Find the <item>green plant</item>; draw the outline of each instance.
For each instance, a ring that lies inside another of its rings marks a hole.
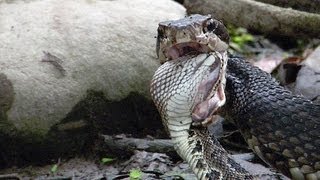
[[[51,173],[56,173],[58,170],[58,164],[54,164],[51,168],[51,170],[50,168]]]
[[[111,158],[105,158],[107,157],[101,159],[101,161],[102,164],[105,164],[113,162],[115,159]]]
[[[253,36],[247,32],[248,31],[244,28],[238,27],[237,28],[231,25],[228,25],[227,27],[229,32],[230,38],[230,47],[239,52],[242,52],[243,50],[244,45],[255,40]]]
[[[141,180],[142,178],[142,173],[140,169],[131,169],[130,172],[130,176],[129,174],[130,180]]]

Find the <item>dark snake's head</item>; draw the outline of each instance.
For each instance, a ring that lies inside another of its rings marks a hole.
[[[179,20],[167,21],[159,23],[157,41],[157,46],[156,50],[161,63],[163,64],[156,72],[151,85],[151,94],[160,112],[162,111],[167,102],[175,101],[174,98],[181,100],[184,98],[184,101],[178,102],[183,105],[188,106],[190,114],[194,122],[201,122],[206,119],[221,106],[225,103],[224,84],[225,86],[225,75],[227,60],[227,51],[229,38],[227,30],[223,24],[219,21],[214,19],[211,16],[193,15]]]

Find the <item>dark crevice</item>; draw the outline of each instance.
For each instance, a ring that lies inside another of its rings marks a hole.
[[[136,93],[132,93],[126,98],[120,101],[111,101],[107,99],[102,92],[92,91],[88,91],[86,98],[79,102],[67,116],[58,124],[52,127],[44,139],[37,139],[38,135],[26,135],[16,132],[16,135],[0,134],[0,167],[17,166],[22,166],[31,164],[36,165],[40,165],[46,163],[56,163],[59,158],[69,158],[81,155],[88,157],[97,156],[96,152],[100,151],[99,147],[95,147],[99,134],[106,134],[110,135],[121,134],[126,134],[135,137],[144,138],[148,135],[158,138],[162,138],[167,137],[161,122],[160,117],[152,101]]]

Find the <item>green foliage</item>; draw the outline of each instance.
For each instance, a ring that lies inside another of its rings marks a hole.
[[[237,28],[231,25],[230,25],[228,26],[227,27],[229,32],[230,38],[230,47],[239,52],[242,52],[245,44],[252,42],[255,40],[253,36],[247,32],[248,31],[244,28],[238,27]]]
[[[115,159],[111,158],[105,158],[107,157],[101,159],[101,161],[102,164],[105,164],[113,162]]]
[[[58,170],[58,164],[54,164],[51,168],[51,170],[50,168],[51,173],[56,173]]]
[[[129,177],[130,175],[130,180],[141,180],[142,178],[142,174],[141,170],[137,169],[132,169],[131,168],[130,173]]]

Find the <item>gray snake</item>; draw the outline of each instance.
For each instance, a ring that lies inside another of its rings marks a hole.
[[[217,112],[234,121],[251,148],[260,158],[286,175],[295,179],[320,179],[320,106],[300,96],[293,95],[278,84],[270,75],[247,63],[243,59],[235,57],[227,57],[228,34],[222,23],[208,16],[195,15],[179,20],[159,23],[157,43],[157,52],[162,64],[156,72],[151,83],[151,95],[161,115],[164,125],[173,141],[178,154],[189,163],[192,169],[199,179],[251,179],[255,178],[231,159],[228,154],[214,137],[210,136],[206,128],[206,124],[215,121],[215,116]]]

